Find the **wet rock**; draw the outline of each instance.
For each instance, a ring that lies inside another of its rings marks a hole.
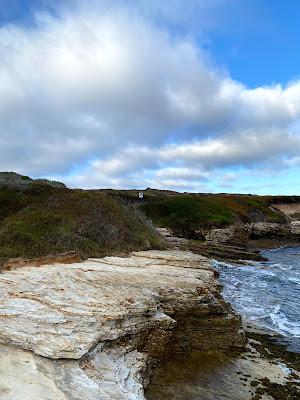
[[[264,261],[267,259],[262,256],[258,250],[253,250],[245,248],[234,246],[224,245],[218,244],[220,245],[210,245],[206,243],[192,242],[189,247],[192,251],[203,255],[208,257],[212,257],[219,260],[224,261],[234,261],[232,262],[241,261]]]

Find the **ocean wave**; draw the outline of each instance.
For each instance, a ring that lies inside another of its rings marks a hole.
[[[246,265],[231,264],[224,262],[214,262],[214,266],[220,271],[220,278],[224,288],[224,296],[242,316],[265,329],[270,330],[285,337],[292,346],[296,346],[296,351],[300,351],[300,292],[299,288],[300,280],[300,262],[299,258],[294,256],[295,252],[299,252],[300,247],[277,249],[271,252],[267,251],[263,253],[268,257],[269,261],[265,262],[257,262]]]
[[[300,278],[293,277],[289,277],[288,280],[289,281],[296,284],[300,285]]]
[[[285,334],[293,335],[295,337],[300,337],[300,323],[298,322],[291,322],[281,310],[281,305],[277,305],[272,313],[270,313],[270,317],[274,326],[278,328],[277,329],[280,333]]]

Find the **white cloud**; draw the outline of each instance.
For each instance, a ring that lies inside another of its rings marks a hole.
[[[178,190],[197,187],[206,185],[208,181],[227,183],[240,177],[241,173],[227,172],[228,168],[233,168],[259,170],[259,174],[263,172],[269,176],[287,166],[292,165],[299,159],[298,155],[300,151],[300,137],[285,132],[271,131],[255,133],[248,131],[234,135],[205,139],[186,143],[165,145],[158,147],[141,147],[133,145],[128,147],[105,159],[92,160],[78,175],[67,177],[67,183],[72,186],[83,187],[95,187],[99,186],[112,187],[140,187],[144,186],[159,187],[176,187],[176,181]],[[290,158],[286,160],[286,154],[289,154]]]
[[[34,27],[3,26],[0,31],[0,170],[9,169],[35,175],[58,175],[69,180],[72,185],[93,186],[128,186],[136,183],[145,184],[151,182],[168,186],[186,187],[205,182],[208,174],[217,169],[237,166],[251,168],[256,165],[291,159],[299,154],[299,134],[291,129],[300,122],[300,82],[292,82],[285,87],[278,85],[249,89],[239,82],[232,80],[228,74],[212,65],[208,58],[189,36],[172,35],[168,29],[154,23],[156,16],[176,22],[177,10],[173,17],[167,14],[171,10],[154,1],[150,10],[143,1],[133,10],[132,6],[125,9],[117,2],[108,7],[92,7],[90,1],[73,10],[65,9],[57,18],[46,14],[39,15]],[[76,167],[77,175],[70,173]],[[224,4],[226,0],[213,3]]]

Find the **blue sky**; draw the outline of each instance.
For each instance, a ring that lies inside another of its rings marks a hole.
[[[293,0],[256,0],[248,1],[244,0],[239,3],[244,4],[244,8],[239,8],[236,18],[226,23],[224,28],[211,34],[211,50],[214,57],[228,68],[232,77],[252,87],[276,83],[286,83],[299,77],[300,54],[299,49],[300,27],[299,21],[300,11],[300,2]]]
[[[300,166],[300,3],[292,0],[192,0],[188,2],[173,0],[167,2],[139,0],[67,0],[1,0],[0,8],[0,170],[11,170],[37,177],[45,176],[63,180],[71,187],[156,187],[184,191],[240,192],[266,194],[300,194],[299,176]]]

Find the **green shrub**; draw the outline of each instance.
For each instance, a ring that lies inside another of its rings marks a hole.
[[[0,262],[12,257],[37,257],[72,250],[78,251],[84,257],[96,257],[111,254],[128,252],[134,250],[144,249],[148,247],[157,248],[163,247],[163,243],[150,224],[144,220],[139,210],[133,210],[121,202],[98,191],[91,191],[60,189],[43,186],[36,186],[21,192],[4,189],[0,189]]]
[[[270,200],[263,197],[246,195],[229,195],[225,194],[215,195],[183,194],[178,194],[156,199],[152,199],[145,202],[141,207],[149,218],[151,218],[157,226],[169,227],[175,234],[189,238],[196,238],[200,236],[196,232],[214,227],[222,227],[232,224],[236,222],[247,223],[263,221],[272,222],[284,222],[283,216],[270,208],[269,205]]]
[[[232,213],[221,204],[215,203],[208,198],[190,195],[184,196],[176,196],[154,203],[149,203],[142,206],[142,208],[148,216],[152,218],[155,223],[160,226],[165,226],[171,228],[176,234],[187,237],[192,238],[195,236],[195,231],[202,228],[212,226],[224,226],[230,224],[232,221]]]

